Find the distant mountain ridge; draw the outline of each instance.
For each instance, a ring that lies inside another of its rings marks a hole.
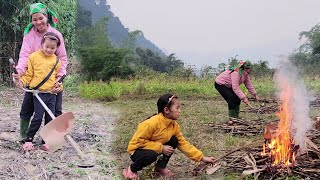
[[[128,30],[121,22],[119,18],[117,17],[111,12],[110,7],[107,3],[107,0],[103,1],[97,0],[78,0],[79,5],[84,9],[90,11],[92,14],[92,22],[94,23],[99,20],[103,17],[108,17],[107,28],[108,32],[107,32],[110,40],[113,45],[119,46],[123,41],[127,39],[129,31]],[[165,56],[166,55],[163,51],[150,41],[147,39],[142,35],[137,35],[136,42],[136,47],[144,48],[145,49],[149,49],[156,53],[157,53],[161,56]]]

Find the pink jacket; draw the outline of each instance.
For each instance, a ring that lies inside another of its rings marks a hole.
[[[31,53],[35,52],[40,49],[41,49],[41,43],[42,37],[36,30],[34,26],[30,31],[29,33],[24,36],[22,45],[19,57],[18,66],[17,64],[16,68],[19,74],[23,74],[26,72],[28,59]],[[61,43],[56,52],[57,57],[59,58],[61,62],[61,66],[57,76],[58,79],[65,74],[66,74],[67,63],[67,55],[66,51],[63,37],[61,33],[57,30],[53,28],[48,24],[48,28],[47,32],[53,32],[58,35],[59,39],[60,39]]]
[[[226,70],[217,77],[215,81],[217,84],[226,86],[227,87],[232,88],[235,94],[242,100],[246,97],[244,93],[240,90],[239,86],[240,86],[243,82],[252,96],[256,95],[256,91],[250,79],[250,76],[244,70],[241,76],[240,74],[239,76],[238,71],[234,71],[231,73],[230,74],[231,70]]]

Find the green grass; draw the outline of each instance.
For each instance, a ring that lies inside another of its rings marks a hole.
[[[145,94],[158,95],[162,94],[166,92],[170,92],[176,94],[183,94],[191,96],[195,95],[200,96],[204,96],[213,97],[217,95],[217,91],[213,87],[213,82],[206,82],[204,83],[200,81],[194,80],[189,81],[176,79],[175,81],[171,81],[165,80],[158,79],[154,80],[147,80],[113,81],[107,84],[102,82],[96,82],[84,83],[80,84],[79,89],[80,95],[86,98],[93,99],[97,99],[111,101],[117,99],[121,96],[126,95],[139,94],[137,95]],[[174,83],[178,81],[180,83]]]
[[[113,101],[118,99],[123,96],[140,95],[146,95],[156,97],[169,92],[175,94],[187,96],[207,97],[215,97],[220,96],[214,87],[214,78],[203,79],[199,78],[183,78],[171,76],[164,74],[159,74],[158,76],[152,77],[137,78],[126,80],[113,79],[108,83],[96,81],[80,83],[77,87],[73,85],[77,82],[77,77],[70,76],[65,83],[67,89],[78,89],[80,96],[90,99],[95,99],[107,101]],[[264,78],[252,79],[255,88],[259,97],[273,97],[276,90],[275,83],[271,77],[266,77]],[[320,91],[320,79],[306,78],[302,81],[305,83],[307,89],[317,93]],[[244,93],[250,96],[250,94],[243,84],[240,87]]]
[[[210,79],[186,78],[178,78],[167,76],[158,75],[160,76],[153,79],[146,78],[142,79],[121,80],[115,79],[108,83],[93,81],[95,82],[87,82],[81,83],[78,87],[79,92],[80,96],[90,99],[95,99],[108,101],[112,101],[118,99],[122,96],[133,95],[144,95],[159,96],[162,94],[169,92],[175,94],[182,94],[185,96],[210,97],[215,97],[220,96],[219,94],[213,86],[214,84],[214,78]],[[275,91],[273,80],[266,78],[253,81],[257,91],[260,96],[272,96]],[[241,84],[241,89],[247,94],[249,94],[246,88]]]
[[[178,121],[184,135],[187,140],[201,150],[205,155],[218,157],[225,153],[226,149],[230,150],[242,147],[244,144],[263,140],[262,135],[247,137],[237,136],[220,132],[212,128],[209,124],[228,120],[227,104],[213,87],[214,78],[205,80],[192,78],[187,79],[164,76],[161,75],[154,79],[147,78],[142,79],[120,80],[115,79],[108,83],[98,82],[86,82],[79,85],[79,92],[81,96],[91,99],[97,99],[107,101],[105,104],[119,110],[120,114],[116,126],[116,144],[112,145],[115,153],[119,158],[117,163],[120,169],[127,167],[131,162],[126,151],[128,143],[140,122],[157,112],[156,102],[159,96],[168,92],[178,95],[182,105],[181,117]],[[236,172],[225,172],[221,170],[213,175],[203,175],[199,177],[193,177],[190,172],[198,164],[188,159],[184,154],[177,151],[169,163],[168,167],[178,174],[178,178],[197,179],[235,179],[239,178],[240,174]],[[252,80],[260,98],[273,98],[276,88],[271,78],[261,78]],[[259,117],[254,113],[245,113],[241,112],[239,116],[254,121],[273,120],[277,119],[275,114],[264,114]],[[319,91],[320,81],[306,78],[305,82],[308,89],[317,92]],[[152,178],[152,165],[143,171],[140,177],[142,180]],[[316,108],[311,108],[310,116],[315,116],[320,111]],[[252,105],[257,108],[262,106],[257,102],[252,102]],[[245,94],[250,94],[242,84],[241,88]],[[246,110],[249,108],[242,103],[241,110]],[[287,179],[294,179],[297,177],[287,177]],[[245,178],[252,179],[252,175]]]

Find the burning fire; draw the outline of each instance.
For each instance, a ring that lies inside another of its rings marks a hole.
[[[292,114],[292,110],[290,101],[293,96],[293,92],[292,87],[283,84],[282,90],[280,93],[281,105],[280,103],[279,109],[277,113],[277,117],[279,118],[279,122],[277,126],[273,124],[267,124],[264,137],[266,142],[263,146],[263,150],[261,153],[262,156],[270,156],[272,161],[272,166],[280,165],[285,166],[289,166],[293,165],[295,161],[296,151],[296,147],[294,146],[294,142],[291,134]]]

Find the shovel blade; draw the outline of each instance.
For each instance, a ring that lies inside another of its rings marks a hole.
[[[71,130],[73,126],[73,123],[75,118],[72,112],[67,112],[53,119],[40,130],[40,135],[41,137],[49,147],[49,152],[54,152],[57,150],[62,148],[65,142],[64,136],[68,134]]]

